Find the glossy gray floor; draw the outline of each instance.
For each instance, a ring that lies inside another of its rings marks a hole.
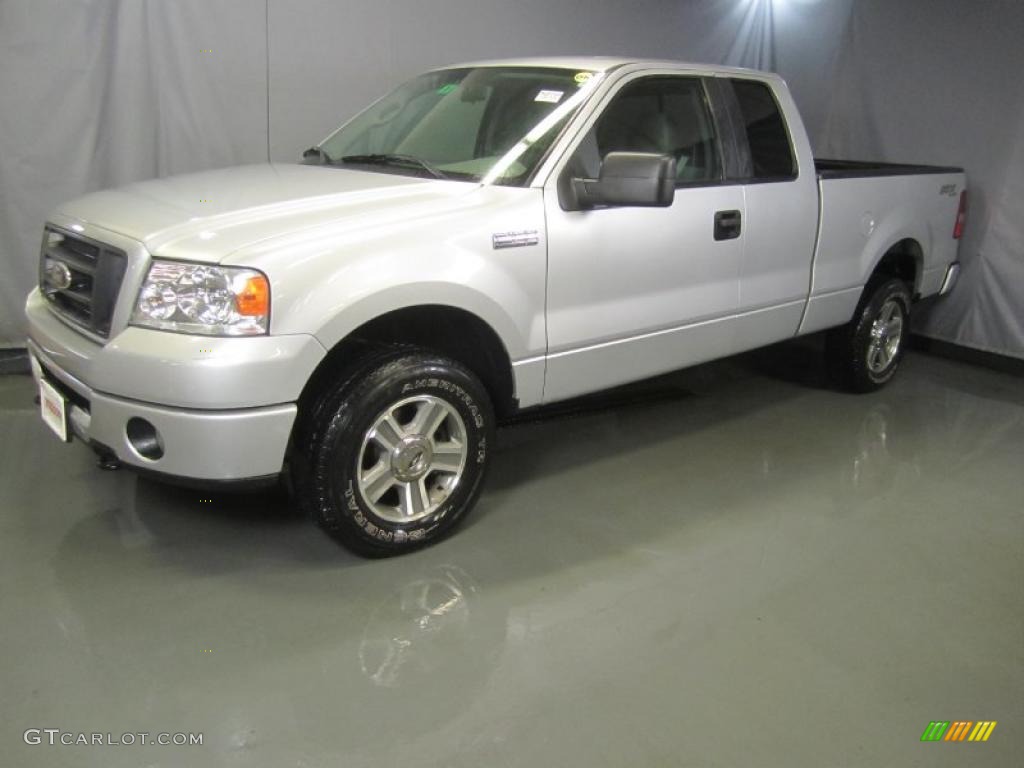
[[[449,542],[406,558],[372,562],[352,558],[268,495],[232,497],[170,489],[123,472],[102,473],[82,445],[60,445],[37,420],[28,377],[0,377],[0,765],[7,766],[681,766],[1020,766],[1024,733],[1024,460],[1024,390],[1022,379],[913,354],[893,387],[872,396],[847,396],[822,386],[817,358],[804,346],[790,346],[692,370],[633,390],[631,405],[611,397],[586,409],[504,429],[489,486],[472,520]],[[23,743],[29,728],[104,734],[202,732],[203,746],[54,746]],[[999,723],[985,744],[920,743],[930,720],[994,720]]]

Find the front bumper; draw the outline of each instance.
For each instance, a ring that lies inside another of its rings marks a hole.
[[[170,408],[117,398],[99,393],[76,381],[74,387],[69,386],[69,377],[44,356],[36,345],[29,341],[30,354],[37,359],[47,380],[59,382],[58,388],[64,391],[71,389],[78,397],[68,402],[70,431],[77,437],[100,451],[113,453],[123,464],[173,477],[213,481],[235,481],[275,475],[281,472],[287,444],[296,413],[295,404],[225,411],[201,411]],[[158,431],[164,452],[158,460],[143,457],[128,437],[127,424],[132,418],[143,419]]]
[[[36,376],[42,375],[67,397],[70,432],[95,448],[112,452],[122,463],[148,472],[201,481],[239,481],[279,474],[282,469],[301,389],[323,356],[323,347],[311,336],[266,337],[234,339],[198,337],[129,328],[103,346],[89,340],[56,318],[35,291],[26,305],[30,336],[28,346]],[[159,433],[162,451],[158,459],[144,456],[128,434],[128,421],[142,418]]]

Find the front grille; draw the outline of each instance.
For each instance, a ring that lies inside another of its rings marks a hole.
[[[74,324],[103,338],[109,337],[114,310],[126,267],[126,255],[120,250],[85,237],[49,226],[45,230],[40,261],[39,283],[41,291],[57,314]]]

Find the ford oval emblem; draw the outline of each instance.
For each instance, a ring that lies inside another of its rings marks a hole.
[[[46,286],[54,291],[66,290],[71,287],[72,281],[72,275],[70,270],[65,263],[58,261],[50,261],[45,268],[45,280]]]

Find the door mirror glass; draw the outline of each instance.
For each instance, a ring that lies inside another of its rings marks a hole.
[[[669,207],[674,199],[676,176],[676,161],[672,156],[640,152],[610,152],[605,156],[597,179],[572,178],[572,186],[577,205],[575,209],[586,209],[603,206]]]

